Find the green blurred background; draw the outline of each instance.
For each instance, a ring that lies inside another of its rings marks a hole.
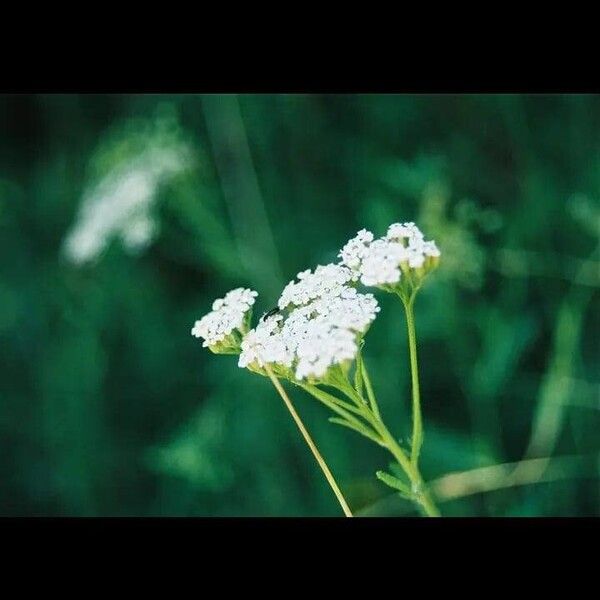
[[[211,355],[189,334],[194,321],[209,310],[213,299],[240,285],[258,290],[257,315],[274,306],[284,284],[300,270],[336,260],[336,251],[363,226],[381,236],[391,222],[413,220],[442,248],[442,264],[421,293],[416,307],[425,428],[422,471],[435,489],[444,515],[599,515],[599,364],[600,102],[599,96],[255,95],[4,95],[0,101],[0,515],[340,515],[340,509],[270,382],[237,367],[235,357]],[[328,411],[294,388],[292,397],[356,513],[367,515],[415,515],[413,508],[374,478],[374,471],[387,467],[388,455],[368,441],[327,421]],[[365,353],[388,426],[401,438],[409,433],[409,376],[403,315],[399,301],[378,293],[382,310],[367,338]]]

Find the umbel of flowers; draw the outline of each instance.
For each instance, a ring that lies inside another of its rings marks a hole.
[[[257,292],[242,288],[233,290],[214,302],[211,311],[194,324],[192,335],[203,339],[203,345],[215,353],[239,354],[238,366],[269,377],[286,403],[348,516],[350,512],[336,483],[301,422],[279,380],[284,379],[305,390],[335,413],[331,421],[355,431],[388,450],[396,460],[404,476],[398,477],[381,471],[376,474],[382,481],[419,506],[426,515],[435,516],[439,514],[427,491],[418,468],[419,452],[423,437],[420,406],[413,307],[415,296],[426,277],[439,263],[440,252],[433,241],[427,241],[414,223],[395,223],[389,227],[386,235],[378,239],[364,228],[339,251],[340,261],[300,272],[282,291],[277,308],[263,315],[251,329],[252,310]],[[385,426],[362,354],[366,334],[381,308],[373,294],[359,291],[358,285],[374,287],[399,296],[405,308],[411,361],[413,425],[410,447],[403,447]]]
[[[418,290],[427,274],[436,267],[439,261],[440,253],[434,241],[425,241],[423,234],[413,222],[403,224],[395,223],[389,227],[386,236],[375,240],[372,233],[364,229],[358,232],[356,236],[347,242],[338,255],[341,259],[341,264],[350,268],[363,285],[376,287],[408,299]]]

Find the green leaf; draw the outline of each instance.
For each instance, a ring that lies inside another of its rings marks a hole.
[[[398,477],[402,477],[405,476],[404,470],[402,469],[401,465],[396,462],[389,462],[388,467],[394,476]],[[406,449],[400,444],[402,448],[402,449],[406,451]]]
[[[390,487],[398,491],[404,497],[408,499],[412,499],[412,494],[409,488],[399,479],[395,477],[384,471],[376,471],[376,477]]]
[[[368,373],[365,362],[361,358],[361,370],[362,378],[365,384],[370,406],[373,412],[377,418],[380,418],[380,414],[377,402]]]
[[[313,385],[307,384],[297,384],[299,386],[332,410],[352,422],[358,420],[349,413],[353,413],[361,417],[362,415],[361,411],[355,407],[320,389]]]
[[[353,430],[357,432],[366,437],[380,446],[385,447],[383,443],[375,434],[365,427],[356,425],[347,421],[344,419],[336,417],[330,417],[328,420],[333,423],[340,425]]]
[[[354,379],[354,388],[362,397],[363,393],[363,378],[362,353],[360,350],[357,354],[355,366]]]

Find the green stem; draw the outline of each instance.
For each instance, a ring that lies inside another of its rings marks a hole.
[[[387,429],[383,423],[380,423],[379,432],[386,443],[386,447],[396,459],[411,481],[412,487],[412,496],[415,502],[420,505],[426,515],[432,517],[437,517],[441,516],[439,511],[432,499],[425,485],[417,465],[411,462],[405,453]]]
[[[403,301],[406,315],[408,335],[412,388],[412,425],[411,448],[411,461],[415,468],[418,464],[419,455],[423,440],[423,430],[421,409],[417,353],[415,325],[413,305],[415,296],[413,294],[408,301]]]
[[[426,516],[433,517],[441,517],[441,514],[431,497],[427,488],[422,479],[418,469],[416,471],[418,478],[418,482],[414,484],[418,491],[414,492],[416,500],[421,506]]]

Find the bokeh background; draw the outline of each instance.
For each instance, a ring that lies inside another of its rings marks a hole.
[[[339,507],[269,380],[238,369],[235,357],[211,355],[189,332],[195,320],[209,310],[213,299],[240,285],[259,290],[256,316],[275,305],[282,287],[300,270],[335,260],[338,249],[363,226],[381,236],[391,222],[413,220],[442,248],[441,266],[422,291],[416,308],[425,427],[422,470],[447,516],[599,515],[599,365],[600,96],[447,95],[4,95],[0,99],[0,515],[249,515],[256,516],[339,515]],[[414,509],[373,476],[389,462],[386,453],[354,433],[327,422],[327,410],[294,388],[293,399],[358,515],[415,515]],[[368,334],[365,354],[388,424],[399,438],[409,433],[409,376],[404,322],[399,301],[379,293],[382,312]]]

